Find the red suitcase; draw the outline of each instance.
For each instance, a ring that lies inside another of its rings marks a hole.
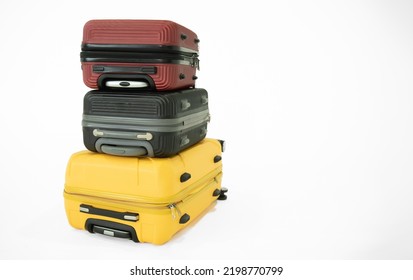
[[[135,91],[140,88],[162,91],[194,87],[196,78],[196,70],[199,69],[198,48],[199,39],[194,32],[174,22],[166,20],[91,20],[84,25],[81,58],[84,82],[88,87],[96,89],[113,88],[133,88]]]

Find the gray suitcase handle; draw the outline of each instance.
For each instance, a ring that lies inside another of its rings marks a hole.
[[[105,145],[101,145],[101,149],[103,153],[112,155],[123,156],[143,156],[147,154],[147,152],[145,148],[137,147],[124,147]]]
[[[148,141],[132,140],[123,139],[105,138],[100,138],[95,142],[95,147],[98,152],[103,153],[120,156],[143,156],[154,157],[154,153],[152,145]]]
[[[119,80],[109,80],[111,81],[106,81],[105,86],[108,88],[148,88],[149,86],[150,85],[146,82],[142,81],[137,81]]]
[[[115,90],[120,88],[123,90],[140,90],[157,89],[153,80],[149,75],[145,74],[129,74],[109,73],[105,73],[100,75],[98,79],[98,89],[105,89],[109,88]],[[108,86],[107,82],[110,82]],[[109,81],[114,81],[113,83]]]

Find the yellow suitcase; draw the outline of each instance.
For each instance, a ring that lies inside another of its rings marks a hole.
[[[65,208],[69,223],[76,229],[85,229],[92,233],[99,233],[110,236],[131,239],[136,242],[147,242],[161,245],[171,239],[174,234],[188,225],[194,220],[217,199],[226,199],[226,188],[221,188],[222,170],[222,152],[224,148],[224,141],[212,139],[205,139],[199,143],[170,158],[150,158],[120,157],[84,151],[73,154],[70,159],[67,166],[64,192]]]

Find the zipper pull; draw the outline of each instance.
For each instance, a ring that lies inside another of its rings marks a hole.
[[[196,59],[196,67],[199,72],[200,69],[200,61],[197,57]]]
[[[172,217],[174,221],[178,216],[179,218],[179,222],[180,224],[184,224],[188,222],[190,219],[190,215],[189,215],[186,213],[185,212],[182,216],[181,212],[175,203],[168,205],[168,207],[171,211]]]
[[[167,207],[171,210],[172,218],[175,220],[177,216],[180,217],[181,217],[181,213],[179,209],[176,205],[176,203],[171,203],[173,204],[169,204]]]
[[[197,70],[200,70],[200,61],[195,53],[194,55],[193,53],[192,58],[191,65],[192,67],[196,67]]]

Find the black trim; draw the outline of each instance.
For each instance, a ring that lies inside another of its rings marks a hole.
[[[160,52],[177,53],[198,54],[197,50],[176,46],[161,45],[139,44],[93,44],[90,43],[86,44],[82,44],[81,49],[83,51],[107,51],[130,52],[156,52],[154,53]],[[198,39],[194,39],[194,43],[199,43],[195,41]]]
[[[120,212],[109,210],[98,208],[96,208],[90,205],[82,204],[80,205],[80,209],[79,211],[84,213],[102,216],[114,218],[127,221],[135,222],[139,220],[139,215],[138,213],[126,212]],[[136,217],[136,219],[130,219],[126,218],[129,216],[130,217]]]
[[[106,73],[99,76],[97,83],[99,89],[112,89],[110,90],[115,91],[118,89],[108,87],[106,86],[106,82],[112,80],[138,81],[148,82],[148,87],[142,88],[143,89],[135,88],[120,88],[121,91],[137,91],[144,90],[146,91],[151,90],[155,90],[156,88],[155,83],[151,77],[149,75],[145,74],[124,74],[110,73]]]
[[[127,225],[114,222],[97,219],[93,219],[91,218],[86,220],[85,225],[85,229],[91,233],[97,233],[104,234],[102,228],[104,228],[108,230],[113,230],[114,235],[112,236],[114,237],[131,239],[135,242],[139,242],[139,240],[135,230],[132,226]],[[130,234],[125,234],[128,233]]]
[[[93,65],[92,68],[94,73],[126,73],[147,74],[156,74],[157,72],[157,67],[153,66],[130,67],[126,66],[115,66],[97,65]]]

